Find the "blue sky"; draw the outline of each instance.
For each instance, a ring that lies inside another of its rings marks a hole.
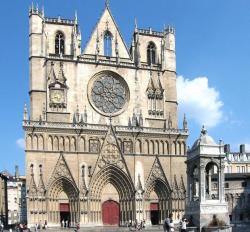
[[[250,84],[250,0],[161,0],[110,0],[111,10],[122,33],[129,47],[134,26],[134,18],[137,18],[139,28],[146,28],[151,27],[155,30],[162,30],[164,24],[174,25],[176,32],[177,63],[180,117],[186,112],[189,121],[190,135],[188,142],[191,145],[198,135],[202,124],[208,125],[209,134],[217,140],[221,139],[226,143],[230,143],[233,150],[237,151],[239,143],[246,143],[250,149],[250,124],[249,120],[250,110],[249,104]],[[1,154],[0,170],[7,169],[13,172],[15,164],[19,164],[22,173],[24,173],[24,162],[25,158],[23,149],[19,146],[23,133],[21,125],[24,103],[29,101],[28,92],[29,75],[28,68],[28,11],[31,1],[25,0],[1,1],[0,16],[2,24],[0,40],[1,52],[0,58],[1,78],[0,104],[1,110],[0,126],[1,130],[0,140]],[[85,45],[104,7],[104,0],[43,0],[33,2],[44,6],[46,16],[53,17],[60,16],[64,18],[73,18],[75,10],[77,10],[83,39],[82,48]]]

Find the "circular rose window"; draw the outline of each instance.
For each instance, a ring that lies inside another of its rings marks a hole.
[[[111,72],[102,72],[93,78],[90,85],[89,94],[90,101],[92,105],[98,112],[107,116],[112,116],[120,114],[123,110],[128,101],[129,95],[128,88],[126,83],[123,78],[116,74]]]

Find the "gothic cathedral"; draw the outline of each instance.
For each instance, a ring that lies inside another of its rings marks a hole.
[[[73,20],[60,18],[48,18],[37,8],[32,7],[29,12],[29,25],[30,101],[30,113],[25,105],[23,120],[26,144],[26,160],[28,225],[47,221],[49,226],[59,226],[63,220],[73,226],[79,223],[83,226],[93,226],[112,225],[125,226],[129,221],[145,220],[147,224],[160,224],[170,211],[176,219],[184,214],[186,189],[186,141],[188,134],[187,123],[184,116],[182,129],[178,129],[177,114],[175,32],[172,27],[165,28],[161,32],[135,27],[130,48],[127,47],[119,29],[111,13],[110,6],[106,4],[101,16],[95,27],[85,48],[81,50],[81,33],[76,15]]]

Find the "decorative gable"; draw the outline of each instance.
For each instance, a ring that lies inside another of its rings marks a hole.
[[[118,57],[130,59],[130,56],[128,50],[119,30],[119,29],[111,13],[110,9],[108,5],[106,5],[102,15],[99,20],[89,40],[85,49],[84,54],[91,54],[104,56],[105,54],[108,56],[115,57],[120,56]],[[111,39],[111,54],[106,54],[105,49],[105,37],[108,35]]]
[[[72,175],[64,157],[62,153],[61,153],[58,160],[53,172],[53,173],[49,181],[48,187],[49,186],[55,181],[63,177],[67,179],[72,183],[75,183],[74,179]]]

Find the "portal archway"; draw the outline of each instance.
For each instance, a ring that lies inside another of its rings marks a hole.
[[[149,183],[148,183],[145,194],[145,199],[146,205],[145,203],[146,214],[146,220],[152,224],[158,224],[162,223],[168,214],[171,209],[171,204],[170,197],[171,192],[168,183],[159,178],[155,178]]]
[[[105,224],[103,219],[102,210],[102,201],[101,203],[103,189],[104,189],[106,185],[111,184],[116,190],[118,194],[119,198],[119,225],[126,225],[127,222],[135,219],[134,211],[135,205],[134,198],[134,194],[135,190],[131,178],[120,168],[114,165],[108,165],[97,173],[94,178],[90,185],[90,193],[89,193],[91,197],[90,202],[90,207],[91,217],[94,222],[101,224]]]
[[[60,226],[62,220],[67,221],[67,226],[74,225],[79,221],[79,214],[78,216],[79,208],[79,201],[78,199],[79,193],[75,183],[72,183],[72,181],[64,177],[60,177],[52,182],[49,187],[48,190],[47,196],[48,214],[48,222],[51,226],[52,225]]]

